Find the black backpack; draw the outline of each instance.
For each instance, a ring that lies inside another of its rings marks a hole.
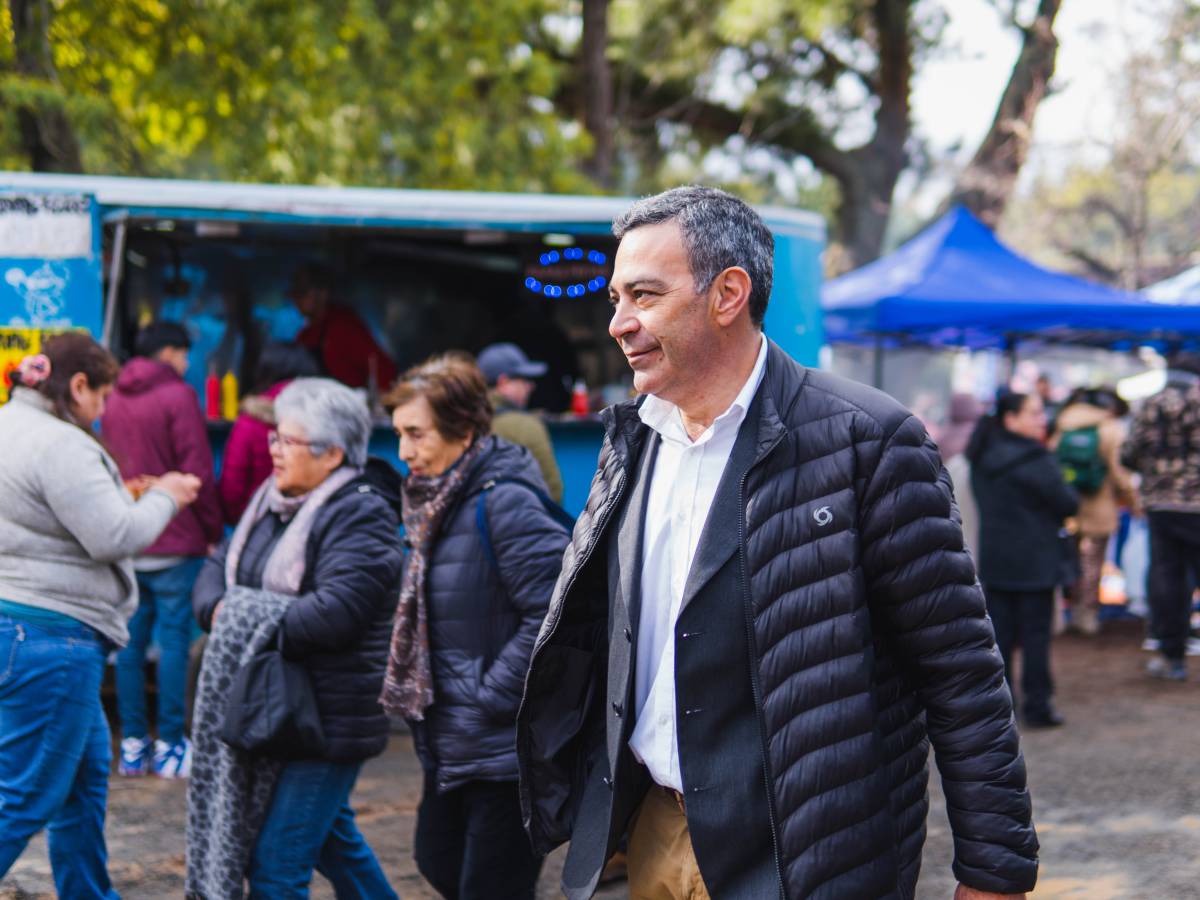
[[[500,571],[491,538],[491,531],[486,512],[486,502],[488,493],[499,485],[509,483],[519,485],[533,492],[549,515],[566,528],[569,534],[573,529],[576,519],[552,499],[538,485],[526,480],[516,477],[492,479],[484,484],[479,494],[476,505],[476,525],[480,535],[485,555],[493,570]]]

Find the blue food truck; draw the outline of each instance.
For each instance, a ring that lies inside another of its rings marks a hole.
[[[69,328],[86,328],[121,356],[128,355],[137,327],[158,318],[186,322],[195,340],[189,377],[203,398],[206,378],[233,373],[244,394],[252,389],[258,355],[267,341],[292,339],[305,323],[287,296],[291,275],[300,266],[317,263],[334,276],[336,299],[354,310],[401,369],[437,352],[454,349],[476,352],[493,341],[510,340],[550,367],[533,400],[544,411],[563,473],[567,509],[578,513],[586,496],[602,433],[595,417],[569,414],[572,386],[586,384],[593,409],[628,395],[632,381],[623,356],[608,335],[607,283],[616,246],[609,225],[629,199],[573,196],[287,186],[6,172],[0,183],[0,372],[36,348],[43,334]],[[816,366],[822,339],[818,302],[824,222],[810,212],[768,207],[760,210],[776,237],[775,283],[765,325],[768,334],[801,362]],[[382,420],[372,449],[395,460],[395,441]],[[219,452],[230,424],[212,420],[213,445]]]

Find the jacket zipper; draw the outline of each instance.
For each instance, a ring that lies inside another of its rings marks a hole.
[[[760,748],[768,807],[768,819],[773,842],[774,858],[781,899],[787,896],[784,884],[774,793],[767,749],[767,740],[764,719],[764,709],[759,678],[757,653],[753,626],[748,567],[746,554],[745,513],[745,487],[749,469],[739,481],[738,524],[738,550],[742,568],[743,602],[750,653],[750,678],[760,739]],[[751,469],[768,456],[781,441],[782,435],[765,451]]]

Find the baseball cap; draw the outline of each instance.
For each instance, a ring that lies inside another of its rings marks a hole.
[[[545,362],[531,361],[516,344],[506,342],[490,345],[482,350],[477,358],[477,364],[489,384],[494,384],[501,375],[532,379],[537,378],[545,374],[548,368]]]

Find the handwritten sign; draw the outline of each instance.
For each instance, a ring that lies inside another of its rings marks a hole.
[[[93,197],[77,194],[0,191],[0,325],[18,329],[63,329],[82,326],[98,336],[101,325],[101,265],[96,207]]]
[[[11,375],[25,356],[35,354],[39,351],[43,334],[41,330],[28,329],[0,328],[0,403],[7,402],[11,383]]]

